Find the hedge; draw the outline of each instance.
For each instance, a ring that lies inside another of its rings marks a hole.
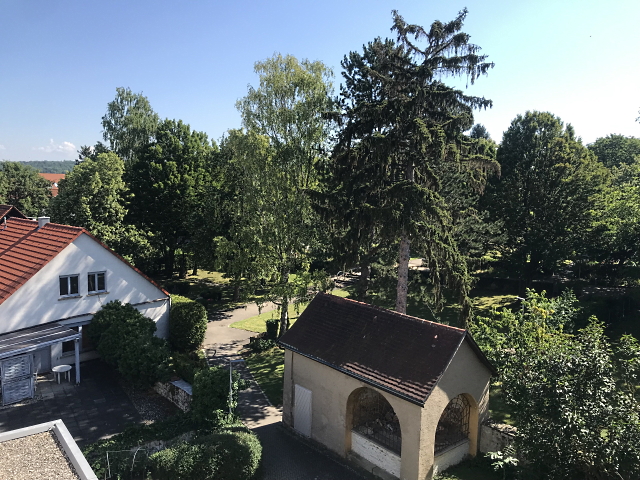
[[[222,418],[227,416],[229,405],[229,376],[228,369],[221,367],[213,367],[199,371],[195,375],[193,385],[193,399],[191,405],[191,411],[195,420],[210,427],[214,427],[220,424]],[[234,370],[232,381],[232,403],[231,407],[233,412],[237,404],[237,391],[245,388],[246,382]]]
[[[149,464],[152,476],[156,480],[249,480],[254,477],[260,463],[262,452],[262,447],[257,437],[251,433],[226,431],[197,439],[192,442],[183,442],[152,455],[149,460]]]
[[[171,346],[175,351],[184,352],[190,352],[195,350],[201,346],[204,340],[207,326],[207,313],[205,307],[199,303],[188,298],[177,295],[171,295],[171,307],[169,325],[169,342]]]

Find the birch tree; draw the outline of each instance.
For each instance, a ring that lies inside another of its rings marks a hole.
[[[259,274],[264,279],[277,278],[271,297],[278,302],[281,314],[279,335],[285,334],[289,326],[288,304],[307,289],[300,283],[290,282],[290,275],[297,271],[299,281],[308,268],[308,250],[316,240],[316,220],[306,191],[316,185],[315,166],[327,137],[327,124],[322,115],[330,107],[331,71],[320,62],[300,61],[291,55],[283,56],[278,54],[266,60],[255,64],[255,70],[260,78],[259,88],[249,87],[248,95],[237,103],[245,129],[253,140],[262,137],[269,142],[261,148],[262,154],[240,154],[237,159],[243,172],[243,197],[245,201],[244,223],[245,229],[251,229],[251,239],[244,254],[252,257],[254,262],[264,267]]]

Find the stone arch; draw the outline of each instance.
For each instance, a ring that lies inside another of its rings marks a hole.
[[[440,416],[436,429],[434,443],[434,456],[437,456],[447,451],[468,441],[469,443],[468,453],[474,457],[477,451],[478,429],[478,405],[473,396],[463,393],[452,398],[447,405]]]
[[[373,389],[366,387],[361,387],[354,390],[349,396],[347,401],[346,420],[346,451],[352,450],[351,433],[353,431],[361,435],[395,453],[399,456],[401,455],[402,437],[399,419],[389,401],[380,393]]]

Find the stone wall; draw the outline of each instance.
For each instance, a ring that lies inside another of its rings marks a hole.
[[[183,380],[175,380],[177,381],[165,382],[157,382],[154,387],[154,390],[159,394],[169,400],[185,412],[190,409],[192,398],[192,389],[191,385]]]
[[[514,442],[517,431],[515,427],[509,425],[489,422],[487,422],[481,426],[479,450],[484,453],[498,451],[502,451]]]

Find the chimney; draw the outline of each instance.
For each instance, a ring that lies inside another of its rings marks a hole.
[[[38,230],[50,222],[50,217],[39,217],[37,218],[38,224]]]

